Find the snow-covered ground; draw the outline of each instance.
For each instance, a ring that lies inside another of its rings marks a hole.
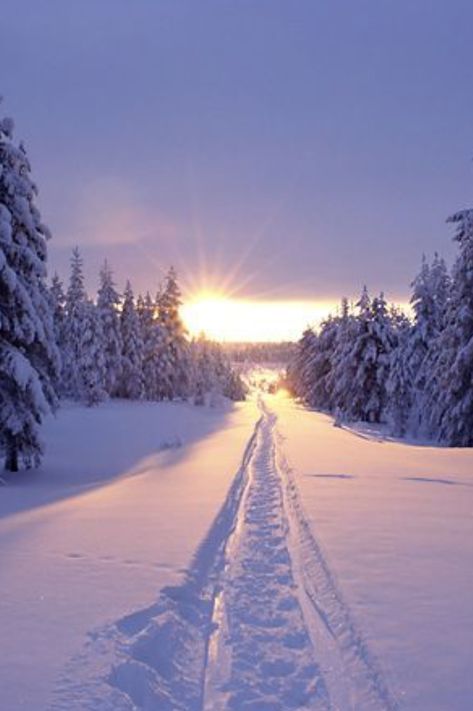
[[[66,407],[45,425],[47,452],[42,470],[22,473],[0,488],[0,627],[2,642],[0,665],[0,710],[7,711],[50,709],[61,685],[68,683],[67,661],[82,650],[88,635],[98,627],[154,602],[161,586],[177,583],[216,515],[236,473],[256,416],[253,402],[225,409],[200,408],[182,404],[122,403],[112,402],[90,409],[76,406]]]
[[[290,400],[274,399],[285,454],[293,473],[306,517],[326,565],[353,621],[379,664],[386,682],[402,708],[419,711],[466,711],[473,707],[473,637],[473,451],[469,449],[434,448],[393,442],[333,427],[331,418],[296,406]]]
[[[288,709],[332,709],[366,711],[388,709],[468,711],[472,706],[473,552],[473,452],[395,443],[334,427],[329,417],[302,409],[286,397],[267,395],[228,409],[193,408],[182,404],[108,404],[93,410],[66,408],[47,427],[48,453],[42,471],[22,475],[0,488],[1,601],[0,622],[6,650],[0,663],[0,709],[12,709],[208,711],[284,711]]]

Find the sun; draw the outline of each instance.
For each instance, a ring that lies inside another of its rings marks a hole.
[[[202,333],[214,340],[225,342],[276,342],[297,340],[308,325],[316,325],[335,308],[334,302],[320,302],[293,300],[285,301],[272,301],[230,298],[218,293],[204,291],[199,293],[184,303],[181,309],[181,316],[191,336],[197,336]]]

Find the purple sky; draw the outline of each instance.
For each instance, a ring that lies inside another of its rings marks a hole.
[[[229,285],[241,296],[272,298],[328,298],[356,294],[365,281],[373,290],[384,288],[392,298],[404,298],[423,251],[452,257],[451,231],[444,221],[448,214],[473,202],[473,47],[471,39],[473,3],[468,0],[192,0],[3,0],[0,27],[1,92],[5,96],[3,111],[15,117],[17,138],[25,138],[40,191],[40,207],[55,236],[50,249],[52,266],[65,273],[71,247],[76,242],[84,249],[90,286],[96,282],[97,262],[108,256],[120,285],[129,274],[137,289],[155,289],[165,266],[174,261],[188,284]]]

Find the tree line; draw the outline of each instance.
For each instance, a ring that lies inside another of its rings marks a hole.
[[[61,398],[68,398],[94,405],[109,397],[155,400],[187,399],[199,405],[220,394],[233,399],[244,398],[244,386],[218,344],[205,339],[189,340],[179,315],[180,292],[174,268],[168,271],[164,285],[153,300],[149,294],[135,298],[129,281],[122,296],[117,292],[110,267],[105,263],[100,273],[100,282],[96,299],[91,299],[85,290],[82,257],[77,249],[73,250],[69,283],[65,290],[57,274],[49,285],[47,281],[47,243],[51,236],[36,206],[37,188],[31,177],[31,167],[24,147],[13,140],[13,121],[8,118],[0,118],[0,455],[5,459],[5,468],[12,471],[40,464],[43,451],[40,435],[40,426],[45,416],[56,409]]]
[[[343,298],[338,313],[327,318],[317,332],[310,327],[305,331],[297,345],[297,351],[288,368],[288,382],[294,394],[311,407],[332,413],[338,421],[388,422],[395,436],[410,434],[431,439],[450,446],[473,446],[473,210],[469,209],[455,214],[448,220],[456,226],[454,239],[459,247],[451,272],[437,254],[430,263],[424,257],[420,271],[412,283],[411,307],[413,315],[410,319],[398,308],[388,305],[383,294],[371,298],[365,287],[356,305],[351,305]]]
[[[135,299],[130,281],[127,281],[122,297],[117,291],[110,266],[105,262],[99,274],[99,288],[95,299],[90,299],[84,287],[83,264],[78,248],[72,252],[69,284],[66,291],[58,276],[54,275],[49,293],[56,341],[60,352],[62,367],[56,382],[56,390],[63,397],[94,405],[108,398],[143,399],[155,401],[182,399],[190,399],[197,404],[203,404],[205,400],[218,394],[234,399],[241,399],[244,395],[243,386],[219,344],[208,341],[204,336],[190,341],[179,314],[181,296],[174,267],[169,269],[162,287],[153,299],[148,293]]]

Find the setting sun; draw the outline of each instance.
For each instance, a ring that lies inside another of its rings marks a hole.
[[[268,301],[236,299],[204,293],[188,301],[182,306],[181,315],[190,334],[194,336],[204,333],[208,337],[216,340],[230,342],[252,342],[297,340],[307,325],[316,325],[337,306],[333,302],[289,301]]]

